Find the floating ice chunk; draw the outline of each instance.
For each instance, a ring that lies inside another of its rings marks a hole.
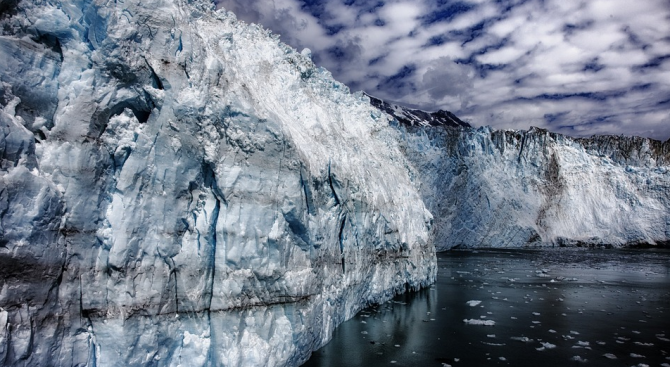
[[[510,339],[514,340],[528,343],[529,342],[533,342],[534,340],[524,336],[525,337],[511,337]]]
[[[542,346],[547,349],[552,349],[556,348],[556,345],[548,342],[541,342]]]
[[[603,355],[606,358],[611,359],[613,360],[618,358],[613,354],[609,353],[608,353],[607,353]]]
[[[631,352],[630,357],[635,358],[647,358],[643,355],[637,354],[636,353],[632,353]]]
[[[504,346],[507,344],[501,343],[495,343],[483,342],[483,341],[480,343],[491,346],[495,346],[500,347],[500,346]]]
[[[471,300],[466,302],[470,307],[475,307],[482,303],[482,301],[478,300]]]
[[[583,358],[579,356],[574,356],[570,359],[573,361],[581,362],[584,363],[588,361],[588,360]]]
[[[648,346],[650,347],[655,345],[652,343],[635,342],[634,342],[634,344],[641,346]]]
[[[579,346],[586,347],[590,345],[590,344],[587,340],[586,342],[584,341],[578,341],[577,343]]]
[[[464,319],[463,322],[470,325],[476,325],[493,326],[495,325],[495,321],[491,320],[486,320],[468,319]]]
[[[533,315],[537,316],[542,315],[538,312],[532,312]]]

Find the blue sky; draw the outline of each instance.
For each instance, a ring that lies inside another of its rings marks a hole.
[[[475,126],[489,125],[498,128],[526,129],[536,126],[574,136],[588,136],[594,134],[617,134],[636,135],[665,140],[670,138],[670,0],[412,0],[218,0],[218,5],[236,13],[239,19],[263,25],[279,34],[284,42],[299,49],[310,48],[314,62],[329,69],[338,80],[348,85],[353,91],[361,90],[385,100],[430,111],[448,109]]]

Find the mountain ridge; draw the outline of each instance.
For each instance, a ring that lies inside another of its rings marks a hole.
[[[369,94],[365,93],[370,99],[370,104],[391,116],[401,123],[410,126],[437,126],[460,127],[472,127],[469,123],[463,121],[454,114],[449,111],[444,110],[440,110],[433,112],[429,112],[421,110],[408,108],[404,107],[384,101]]]

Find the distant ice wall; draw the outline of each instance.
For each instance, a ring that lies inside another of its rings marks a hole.
[[[434,217],[435,243],[439,251],[454,247],[502,247],[588,245],[614,246],[665,243],[670,240],[670,144],[643,138],[603,136],[586,139],[575,139],[536,128],[524,131],[460,128],[399,126],[407,155],[419,172],[424,201]]]
[[[208,1],[2,1],[0,20],[0,275],[0,365],[118,366],[297,365],[330,337],[333,328],[368,303],[383,301],[398,292],[431,284],[436,274],[434,248],[429,233],[431,218],[417,190],[413,169],[400,150],[397,133],[363,95],[354,95],[322,69],[259,27],[243,24],[224,11],[214,12]]]

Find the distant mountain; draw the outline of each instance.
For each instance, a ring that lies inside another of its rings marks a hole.
[[[471,125],[463,121],[449,111],[441,110],[434,112],[429,112],[421,110],[411,109],[389,103],[367,94],[370,99],[372,105],[377,108],[385,112],[395,118],[401,123],[410,126],[437,126],[460,127],[471,127]]]

